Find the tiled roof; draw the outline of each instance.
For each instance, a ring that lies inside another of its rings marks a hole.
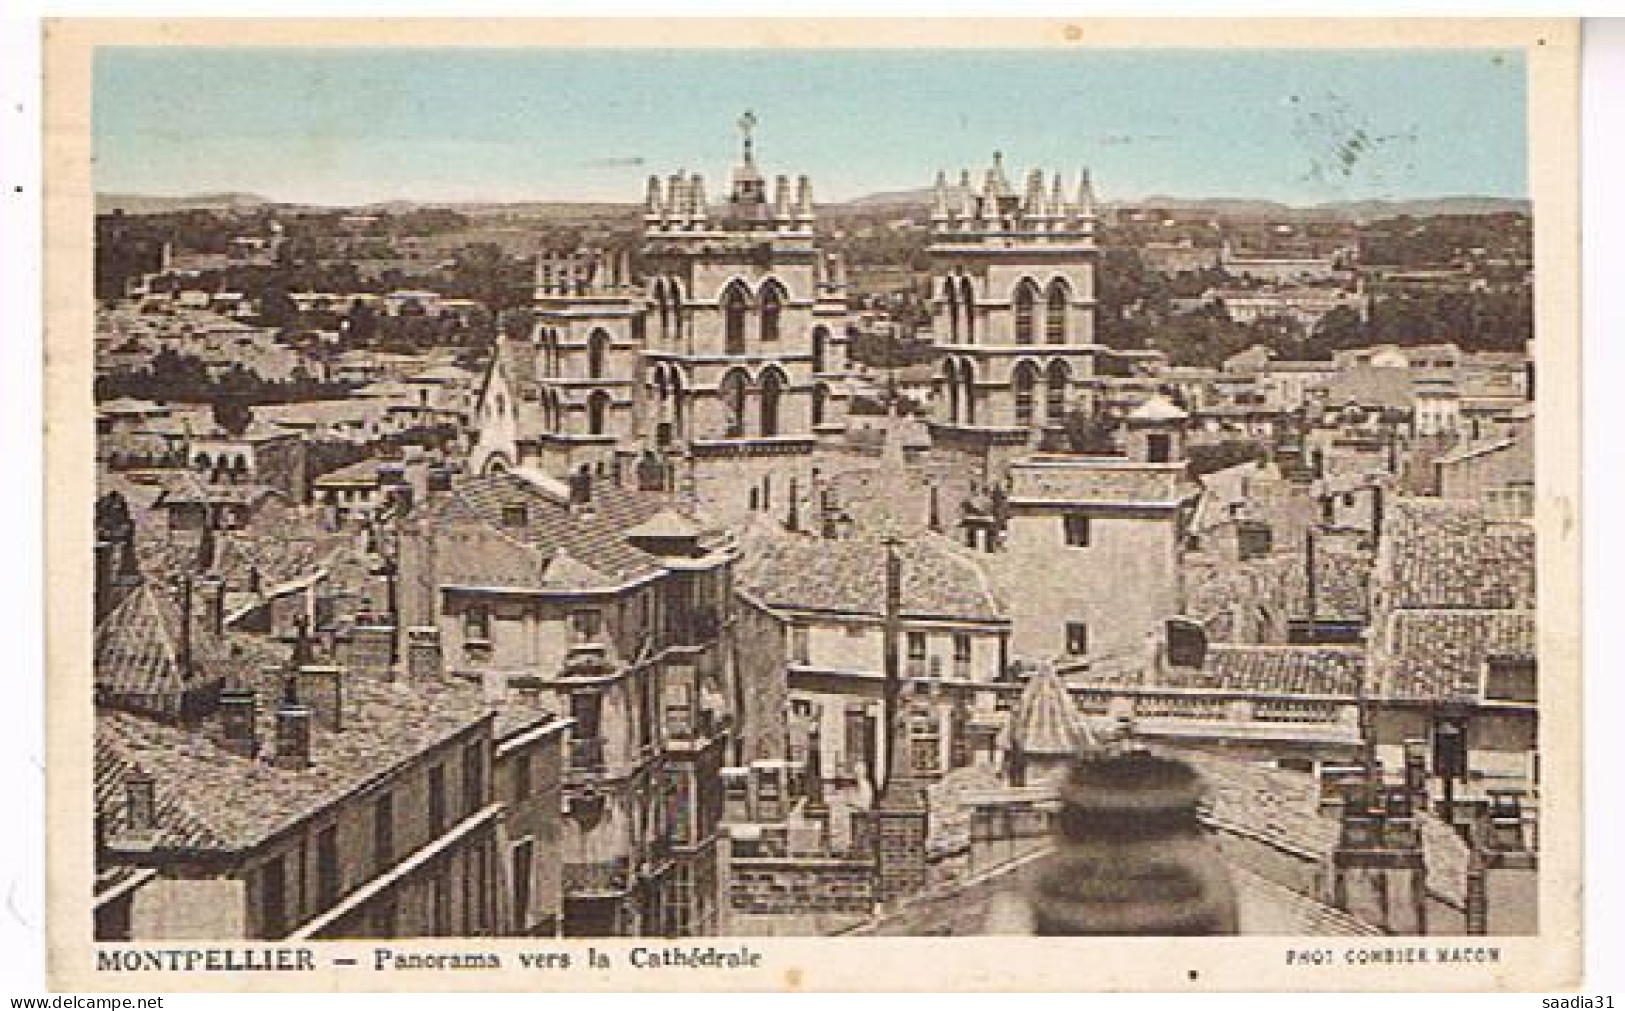
[[[742,555],[735,574],[739,586],[770,607],[878,616],[885,612],[886,556],[882,543],[868,539],[828,540],[808,535],[777,534],[758,527],[751,529],[741,541]],[[898,549],[902,564],[901,608],[904,615],[947,617],[979,621],[1001,621],[1008,617],[979,566],[943,537],[921,534],[903,542]]]
[[[259,735],[263,755],[251,759],[220,748],[207,732],[179,728],[127,713],[104,710],[97,717],[97,793],[112,850],[119,850],[124,827],[121,780],[137,769],[154,778],[159,811],[156,844],[159,848],[235,852],[247,850],[393,770],[433,746],[464,731],[491,714],[477,687],[422,681],[407,685],[356,677],[345,682],[345,728],[337,732],[313,725],[310,767],[297,770],[280,768],[267,761],[274,746],[277,685],[260,684]]]
[[[1328,382],[1327,401],[1329,406],[1337,407],[1348,405],[1367,407],[1410,408],[1413,401],[1411,375],[1407,369],[1367,366],[1354,366],[1341,372]]]
[[[1035,502],[1146,502],[1173,503],[1193,497],[1199,490],[1182,469],[1161,465],[1136,464],[1118,458],[1059,458],[1047,464],[1040,461],[1018,463],[1011,468],[1011,503]]]
[[[174,472],[166,477],[165,490],[154,504],[158,506],[198,504],[204,503],[254,505],[270,496],[283,497],[276,489],[260,484],[213,482],[206,481],[190,470]]]
[[[1386,698],[1441,701],[1453,698],[1479,699],[1487,662],[1493,657],[1535,659],[1535,616],[1532,610],[1440,610],[1420,609],[1392,611],[1379,631],[1382,641],[1373,654],[1379,694]]]
[[[1012,717],[1009,729],[1009,745],[1011,749],[1029,755],[1069,755],[1077,753],[1082,746],[1094,743],[1092,733],[1079,717],[1079,712],[1064,684],[1051,668],[1045,667],[1033,675],[1024,687]]]
[[[428,524],[442,544],[437,556],[443,583],[545,588],[555,556],[562,554],[574,560],[568,572],[574,585],[591,572],[605,588],[663,572],[659,558],[628,543],[627,533],[673,507],[669,497],[627,490],[602,482],[596,483],[590,508],[573,507],[551,491],[510,472],[472,479],[457,485],[452,494],[434,507]],[[701,547],[714,548],[722,543],[723,533],[701,528]],[[458,542],[458,550],[446,551],[448,539]]]
[[[194,611],[190,669],[182,666],[181,614],[177,606],[147,583],[132,590],[96,628],[94,647],[94,677],[97,701],[170,718],[180,717],[196,695],[209,692],[209,687],[239,676],[251,669],[252,660],[239,648],[203,630]],[[194,593],[194,609],[201,604]]]
[[[1240,645],[1214,645],[1209,648],[1204,667],[1199,673],[1204,686],[1224,690],[1278,694],[1352,697],[1357,694],[1366,666],[1364,649],[1358,646]]]
[[[1219,692],[1354,698],[1365,674],[1366,659],[1363,647],[1334,645],[1218,644],[1210,645],[1202,668],[1167,666],[1152,675],[1141,665],[1101,665],[1071,675],[1071,681],[1079,686],[1197,689]]]
[[[1532,609],[1535,605],[1535,537],[1532,527],[1519,523],[1489,523],[1484,517],[1482,506],[1474,502],[1413,498],[1395,500],[1389,512],[1374,580],[1377,591],[1386,595],[1389,606],[1397,608],[1453,608]]]

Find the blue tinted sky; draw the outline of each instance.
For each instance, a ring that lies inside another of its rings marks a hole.
[[[340,203],[395,199],[545,199],[637,200],[648,173],[701,170],[714,197],[735,158],[739,113],[755,110],[759,157],[766,172],[811,173],[820,200],[929,185],[937,168],[982,167],[997,148],[1015,169],[1092,167],[1101,197],[1232,196],[1310,203],[1328,200],[1453,195],[1526,196],[1524,66],[1517,51],[1003,50],[691,50],[245,49],[102,49],[97,58],[94,129],[98,191],[172,195],[237,189],[285,200]]]

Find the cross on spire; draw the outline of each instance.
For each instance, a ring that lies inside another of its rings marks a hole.
[[[746,110],[739,119],[737,124],[742,136],[744,159],[748,164],[752,159],[752,134],[758,119],[752,110]]]

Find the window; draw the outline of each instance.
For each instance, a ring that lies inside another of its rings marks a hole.
[[[516,757],[514,761],[513,786],[513,796],[516,801],[524,800],[530,796],[533,788],[532,779],[532,762],[531,755],[527,752]]]
[[[735,282],[725,291],[722,300],[724,328],[725,354],[743,354],[745,350],[746,317],[750,306],[750,298],[743,286]]]
[[[1054,344],[1066,343],[1067,328],[1068,292],[1063,282],[1057,279],[1051,283],[1047,298],[1045,329],[1047,343]]]
[[[279,855],[264,865],[260,873],[260,904],[262,936],[268,939],[280,939],[288,933],[286,890],[286,874],[284,858]]]
[[[392,794],[386,793],[375,800],[373,811],[373,838],[374,862],[376,870],[381,872],[394,861],[394,827]]]
[[[502,517],[503,525],[509,527],[524,527],[528,521],[528,513],[525,504],[513,504],[504,506],[502,510]]]
[[[430,900],[430,923],[433,936],[448,936],[451,930],[450,887],[447,873],[443,871],[433,877]]]
[[[596,435],[606,434],[608,421],[608,413],[610,406],[610,396],[603,391],[594,391],[588,399],[588,426],[589,434]]]
[[[488,642],[490,638],[490,613],[488,608],[481,604],[473,604],[468,607],[464,614],[464,627],[463,631],[465,640],[477,642]]]
[[[954,651],[954,676],[959,679],[968,679],[970,675],[970,670],[972,655],[972,640],[970,635],[966,633],[955,633],[953,637]]]
[[[464,812],[471,813],[477,811],[486,802],[485,789],[484,764],[485,759],[483,743],[478,740],[465,744],[463,751],[463,778]]]
[[[317,839],[317,905],[324,911],[333,906],[338,900],[341,888],[336,826],[331,826],[322,830]]]
[[[1147,436],[1148,462],[1155,463],[1166,463],[1170,461],[1172,454],[1171,448],[1172,444],[1170,436],[1165,433],[1152,433]]]
[[[606,370],[607,358],[610,342],[610,336],[600,328],[593,331],[589,341],[588,358],[588,376],[595,379],[603,377]]]
[[[444,764],[438,764],[428,769],[428,813],[431,832],[437,835],[445,831],[447,820],[446,785],[446,769]]]
[[[781,375],[776,369],[769,369],[762,375],[759,407],[760,411],[760,431],[762,436],[771,437],[779,434],[780,418],[780,402],[785,384]]]
[[[763,341],[777,340],[780,336],[783,305],[784,300],[782,290],[775,284],[771,282],[763,287],[761,294],[760,319],[760,336]]]
[[[1015,339],[1016,344],[1032,344],[1034,340],[1034,324],[1036,292],[1030,280],[1024,280],[1017,288],[1013,299]]]
[[[534,842],[528,838],[515,843],[512,849],[511,860],[513,888],[513,913],[515,926],[522,930],[527,927],[531,904]]]
[[[806,664],[810,662],[810,629],[804,625],[791,625],[789,632],[790,658],[793,663]]]
[[[1067,622],[1066,627],[1066,639],[1067,655],[1072,656],[1086,656],[1088,652],[1088,628],[1085,622]]]
[[[1087,514],[1077,513],[1070,513],[1063,517],[1065,544],[1070,547],[1089,547],[1091,542],[1091,518]]]
[[[578,610],[570,613],[570,623],[573,642],[577,644],[595,643],[599,640],[601,629],[601,614],[595,610]]]
[[[912,677],[925,677],[925,660],[927,652],[927,639],[925,633],[911,630],[907,635],[907,676]]]

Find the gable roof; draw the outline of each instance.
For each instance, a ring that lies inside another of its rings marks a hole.
[[[877,617],[885,614],[886,554],[883,544],[871,539],[829,539],[772,531],[755,526],[744,535],[735,579],[741,588],[769,607]],[[902,562],[901,611],[906,616],[947,618],[983,622],[1004,622],[1009,614],[995,595],[985,573],[975,561],[958,553],[944,537],[921,533],[902,543],[897,550]]]

